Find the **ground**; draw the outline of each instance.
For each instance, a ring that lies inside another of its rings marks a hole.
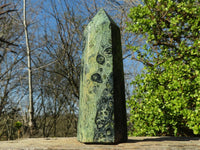
[[[0,149],[3,150],[42,150],[40,149],[47,150],[54,150],[59,149],[59,150],[63,149],[70,150],[80,150],[78,149],[85,150],[200,150],[200,137],[190,138],[186,138],[180,137],[182,138],[168,137],[129,137],[129,139],[127,143],[122,143],[115,145],[107,145],[91,144],[87,144],[79,143],[75,137],[70,137],[72,138],[33,138],[21,139],[13,141],[1,141],[0,144]]]

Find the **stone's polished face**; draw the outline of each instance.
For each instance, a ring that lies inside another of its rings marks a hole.
[[[82,68],[80,80],[80,91],[79,112],[79,116],[77,137],[80,142],[89,143],[114,143],[125,142],[127,139],[126,112],[125,104],[124,83],[123,65],[122,58],[120,35],[120,32],[118,27],[102,8],[87,26],[84,32],[84,40],[85,46],[82,57]]]

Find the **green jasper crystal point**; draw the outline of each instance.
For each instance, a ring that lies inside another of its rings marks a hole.
[[[120,31],[118,27],[114,22],[102,8],[95,16],[91,21],[86,28],[84,32],[84,48],[82,56],[80,82],[80,92],[79,109],[79,113],[78,128],[77,137],[80,142],[89,143],[114,143],[125,142],[127,139],[126,110],[125,103],[125,92],[124,83],[123,62],[122,57],[121,42]]]

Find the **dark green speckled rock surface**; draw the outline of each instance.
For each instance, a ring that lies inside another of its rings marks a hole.
[[[77,137],[80,142],[89,143],[114,143],[125,142],[127,138],[126,111],[125,102],[124,75],[123,70],[123,64],[121,46],[121,42],[120,31],[118,27],[114,22],[107,14],[102,8],[87,26],[84,33],[84,38],[85,46],[82,57],[82,70],[80,80],[80,90],[79,111],[78,130]]]

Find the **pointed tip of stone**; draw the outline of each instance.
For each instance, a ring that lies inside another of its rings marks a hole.
[[[95,16],[98,15],[105,15],[110,18],[110,17],[104,8],[101,8],[97,13]]]
[[[102,12],[106,13],[105,9],[104,8],[100,8],[98,12]]]
[[[96,14],[94,17],[100,15],[104,15],[109,16],[105,10],[104,8],[101,8]]]
[[[117,26],[115,22],[113,20],[108,14],[105,10],[106,9],[101,8],[93,18],[91,22],[94,22],[96,24],[101,24],[103,22],[111,22],[111,23],[116,25]]]

